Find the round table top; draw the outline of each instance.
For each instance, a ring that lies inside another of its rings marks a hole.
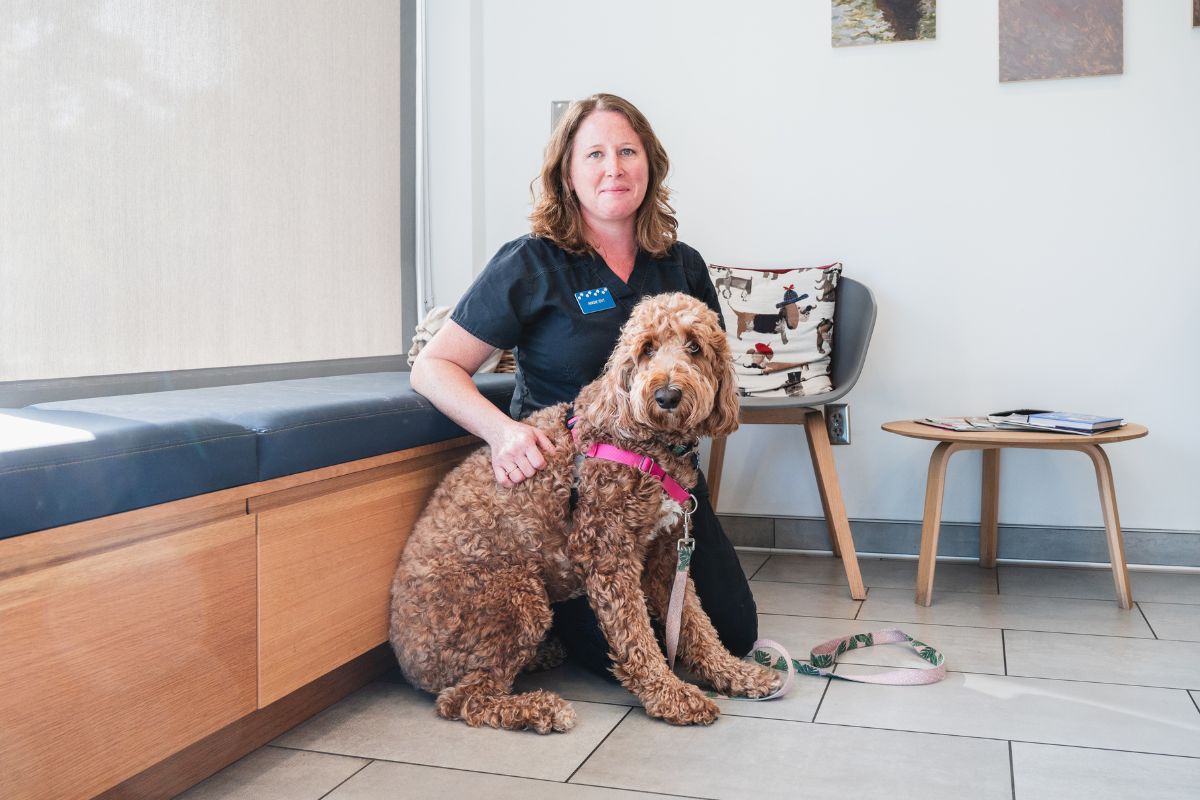
[[[1092,435],[1081,435],[1052,432],[1009,430],[956,431],[937,427],[910,420],[899,420],[883,423],[882,428],[887,431],[905,436],[936,441],[988,444],[1009,447],[1060,447],[1066,445],[1108,444],[1140,438],[1148,434],[1147,427],[1134,423],[1127,423],[1117,429]]]

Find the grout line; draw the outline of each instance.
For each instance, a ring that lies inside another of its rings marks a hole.
[[[1140,614],[1145,622],[1155,640],[1159,640],[1157,633],[1146,616],[1140,602],[1135,602],[1134,604]]]
[[[1016,799],[1015,776],[1015,761],[1013,751],[1013,744],[1012,740],[1008,740],[1008,753],[1010,770],[1011,792],[1012,798]]]
[[[1123,636],[1119,633],[1094,633],[1090,631],[1051,631],[1041,627],[1014,627],[1010,625],[993,626],[987,625],[964,625],[953,622],[936,622],[913,619],[859,619],[857,614],[853,616],[830,616],[826,614],[788,614],[784,612],[757,612],[763,616],[791,616],[798,619],[819,619],[870,622],[885,622],[889,625],[926,625],[938,627],[959,627],[975,631],[996,631],[1005,630],[1015,633],[1053,633],[1057,636],[1096,636],[1106,639],[1132,639],[1136,642],[1182,642],[1188,644],[1200,644],[1197,639],[1161,639],[1156,636]]]
[[[754,579],[754,578],[766,565],[770,560],[774,556],[768,555],[766,559],[758,566],[751,575],[747,576],[747,580],[748,582]]]
[[[811,723],[816,723],[816,719],[826,696],[830,685],[834,679],[830,677],[825,677],[826,684],[819,699],[813,714]],[[835,665],[835,671],[836,669],[836,663]]]
[[[810,724],[833,727],[895,732],[932,736],[941,736],[950,738],[1008,742],[1096,751],[1155,756],[1169,758],[1177,758],[1200,762],[1200,756],[1162,753],[1153,751],[1071,744],[1059,742],[1013,739],[1002,739],[995,736],[960,734],[932,731],[882,727],[824,722],[805,723],[801,721],[776,720],[782,722],[797,722],[797,724]]]
[[[1032,675],[1010,674],[947,669],[947,674],[972,675],[986,677],[1009,677],[1022,680],[1038,680],[1106,687],[1118,687],[1137,688],[1162,691],[1181,691],[1188,692],[1200,690],[1179,686],[1150,685],[1131,683],[1118,683],[1102,681]],[[923,667],[903,664],[868,664],[838,661],[837,666],[863,667],[892,670],[898,669],[911,670],[923,670]]]
[[[634,793],[673,798],[684,798],[687,800],[720,800],[720,798],[695,795],[687,795],[656,791],[644,789],[629,789],[600,784],[576,782],[568,785],[605,789],[608,792],[619,792],[632,794]]]
[[[1191,699],[1193,703],[1196,707],[1198,712],[1200,712],[1200,701],[1198,701],[1195,695],[1190,691],[1188,691],[1188,695]]]
[[[1001,627],[1000,631],[1001,639],[1001,646],[1003,665],[1003,673],[1006,677],[1010,675],[1007,663],[1007,644],[1006,637],[1007,629]]]
[[[368,759],[366,763],[352,774],[332,788],[327,792],[320,796],[319,800],[323,800],[336,791],[346,783],[372,764],[374,763],[374,759]]]
[[[564,781],[519,774],[488,771],[406,760],[383,758],[371,758],[369,763],[396,764],[471,774],[503,777],[560,785],[565,785]],[[671,797],[694,797],[689,795],[677,795],[647,790],[638,790],[607,786],[600,784],[572,784],[576,785],[595,786],[615,791],[632,793],[640,792]],[[350,758],[368,758],[363,756],[353,756],[343,753],[329,753],[322,751],[302,750],[298,748],[288,748],[283,749],[332,755]],[[710,800],[707,798],[699,797],[695,800]]]
[[[632,711],[634,707],[629,707],[625,714],[618,720],[599,742],[577,766],[565,780],[564,783],[569,783],[574,776],[586,763],[603,744],[629,715]]]

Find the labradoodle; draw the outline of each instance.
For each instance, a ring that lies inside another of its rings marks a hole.
[[[487,447],[476,451],[442,481],[417,523],[403,553],[392,587],[390,639],[405,677],[415,686],[437,694],[436,710],[442,717],[499,728],[565,732],[575,724],[575,710],[558,695],[542,690],[512,694],[513,679],[522,669],[549,661],[553,647],[545,638],[551,623],[551,603],[586,594],[609,645],[615,675],[652,715],[676,724],[713,723],[719,707],[698,688],[679,679],[668,667],[650,621],[665,619],[683,521],[682,508],[653,476],[624,464],[583,456],[594,441],[650,456],[684,487],[694,485],[698,475],[689,455],[677,454],[700,436],[726,436],[737,428],[738,404],[729,348],[716,314],[696,299],[677,293],[646,298],[634,310],[601,376],[583,389],[574,404],[574,431],[566,428],[567,405],[560,404],[535,413],[525,421],[542,429],[557,447],[543,470],[509,490],[495,484]],[[721,693],[756,697],[766,695],[778,685],[777,673],[728,654],[698,602],[690,580],[680,631],[679,655],[686,668]],[[571,510],[572,487],[577,489],[577,505]]]

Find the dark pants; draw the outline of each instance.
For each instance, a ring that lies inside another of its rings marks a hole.
[[[710,503],[706,480],[701,473],[698,486],[693,489],[698,505],[692,520],[696,545],[691,565],[691,575],[702,607],[711,620],[723,644],[733,655],[742,656],[749,653],[757,636],[757,611],[751,591],[734,549],[724,533]],[[563,641],[571,658],[596,673],[611,677],[607,643],[586,597],[582,596],[553,605],[553,631]]]

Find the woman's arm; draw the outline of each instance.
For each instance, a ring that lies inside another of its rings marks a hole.
[[[482,396],[471,377],[494,350],[492,346],[474,336],[452,320],[448,320],[420,352],[412,368],[411,383],[413,389],[431,401],[439,410],[466,430],[484,440],[490,446],[494,476],[500,485],[510,487],[533,475],[547,464],[542,454],[553,452],[554,446],[545,434],[533,427],[514,420]]]

